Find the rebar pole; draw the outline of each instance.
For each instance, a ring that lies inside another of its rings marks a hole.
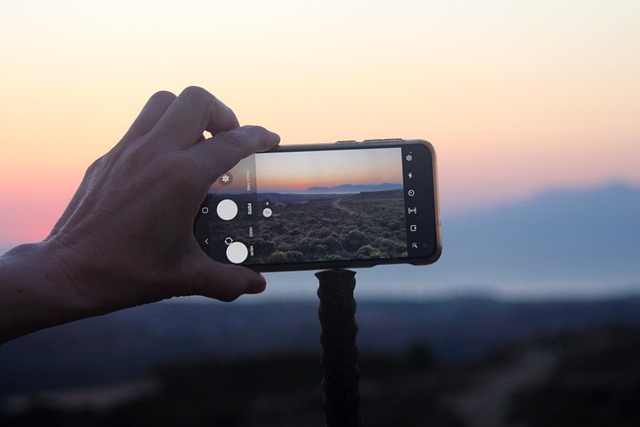
[[[318,313],[321,325],[321,333],[323,378],[322,387],[324,393],[323,406],[327,427],[361,427],[359,383],[358,352],[356,341],[356,337],[358,329],[355,319],[356,303],[354,298],[355,280],[355,272],[347,270],[336,269],[315,273],[319,281],[318,295],[320,302]]]

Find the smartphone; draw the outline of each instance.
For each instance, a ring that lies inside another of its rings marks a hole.
[[[375,265],[404,263],[422,265],[434,263],[441,254],[441,240],[437,193],[436,158],[432,144],[423,140],[384,139],[384,140],[344,141],[322,144],[281,145],[270,151],[257,153],[244,159],[214,182],[201,206],[194,225],[194,233],[202,249],[216,261],[243,265],[264,272],[318,269],[371,267]]]

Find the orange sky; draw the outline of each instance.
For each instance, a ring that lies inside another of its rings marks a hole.
[[[401,151],[396,148],[361,151],[357,150],[349,151],[348,155],[343,150],[339,151],[317,152],[311,157],[305,152],[280,153],[273,155],[256,155],[256,167],[259,191],[264,192],[279,191],[302,190],[312,187],[331,187],[343,184],[366,184],[403,183]],[[302,181],[300,177],[308,178]]]
[[[148,97],[160,88],[176,92],[192,84],[206,87],[235,110],[242,123],[262,124],[281,134],[284,143],[297,143],[399,137],[431,140],[438,154],[443,213],[521,199],[550,187],[584,187],[614,180],[640,185],[640,25],[640,2],[629,0],[605,2],[599,0],[514,2],[504,0],[439,2],[398,0],[338,2],[243,1],[213,2],[198,0],[163,2],[115,0],[108,2],[26,0],[0,3],[0,247],[45,236],[72,195],[87,166],[117,142]]]

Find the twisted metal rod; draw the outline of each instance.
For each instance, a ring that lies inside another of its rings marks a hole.
[[[358,329],[355,319],[356,304],[353,292],[355,288],[355,272],[347,270],[336,269],[315,273],[319,281],[318,295],[320,302],[318,313],[322,330],[320,340],[323,349],[322,356],[323,377],[322,388],[324,393],[323,406],[327,427],[361,427],[359,383],[358,352],[356,341],[356,337]]]

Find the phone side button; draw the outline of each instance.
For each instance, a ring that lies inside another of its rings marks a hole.
[[[379,144],[394,143],[398,143],[403,141],[403,139],[399,138],[386,138],[384,139],[374,139],[364,140],[363,143],[368,144]]]
[[[341,141],[336,141],[335,145],[336,144],[341,144],[339,145],[346,144],[354,144],[357,142],[354,140],[339,140]]]

